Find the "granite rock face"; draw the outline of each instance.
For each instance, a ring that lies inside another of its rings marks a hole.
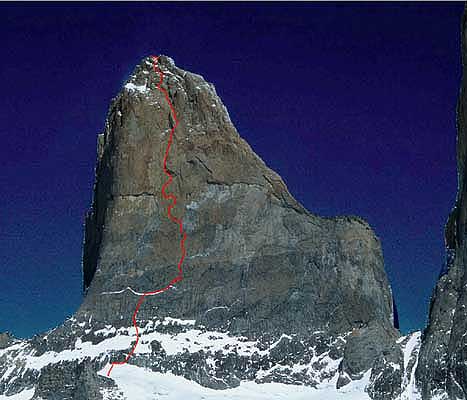
[[[445,237],[447,259],[446,264],[437,283],[430,305],[429,323],[425,331],[417,371],[417,379],[424,399],[430,399],[435,395],[439,399],[462,399],[467,398],[467,243],[466,239],[467,197],[467,173],[466,169],[467,147],[467,47],[467,29],[465,13],[462,22],[462,56],[463,74],[457,110],[457,150],[458,190],[456,202],[446,224]]]
[[[212,86],[201,77],[177,68],[171,59],[161,56],[160,64],[166,78],[165,83],[180,120],[168,165],[175,179],[169,189],[178,199],[173,213],[182,219],[187,235],[184,280],[173,290],[147,300],[138,315],[142,320],[165,316],[195,320],[204,326],[254,338],[267,334],[274,336],[292,332],[305,337],[320,329],[335,335],[352,331],[365,337],[369,325],[373,325],[383,339],[394,336],[392,296],[384,269],[380,243],[368,225],[357,217],[324,219],[309,213],[290,194],[281,178],[266,166],[236,131],[224,106]],[[161,167],[169,130],[173,123],[168,105],[160,91],[152,89],[158,78],[152,69],[152,60],[146,59],[137,68],[123,91],[111,104],[106,130],[100,140],[93,209],[87,218],[84,254],[84,276],[87,293],[79,314],[93,315],[93,319],[114,325],[129,325],[137,297],[129,290],[119,294],[102,294],[117,292],[129,287],[138,293],[165,286],[175,274],[180,252],[178,227],[167,218],[167,206],[161,198],[160,189],[166,179]],[[361,373],[380,350],[375,348],[375,352],[353,366],[355,374]]]
[[[14,341],[14,337],[7,332],[3,332],[5,333],[0,333],[0,349],[3,349],[11,345]]]
[[[163,294],[146,298],[138,314],[142,342],[129,364],[160,373],[171,373],[214,389],[236,388],[243,381],[287,383],[318,387],[325,382],[340,388],[368,378],[372,368],[384,373],[372,376],[370,395],[375,399],[395,398],[402,390],[407,369],[397,329],[392,294],[384,269],[381,245],[369,225],[358,217],[323,218],[312,214],[293,198],[282,179],[263,162],[239,135],[213,86],[199,76],[176,67],[171,58],[160,56],[159,65],[164,74],[163,83],[180,119],[167,163],[174,180],[167,190],[178,198],[173,214],[182,219],[187,236],[183,280]],[[149,57],[138,66],[110,107],[104,132],[99,137],[93,205],[86,219],[83,259],[84,301],[76,315],[52,331],[24,342],[15,342],[0,354],[0,393],[13,394],[34,387],[36,399],[125,399],[119,388],[101,374],[108,362],[124,359],[135,339],[131,319],[140,293],[162,288],[176,276],[181,252],[179,227],[167,218],[167,202],[162,199],[161,188],[167,179],[161,168],[169,133],[174,123],[168,104],[156,86],[159,78]]]

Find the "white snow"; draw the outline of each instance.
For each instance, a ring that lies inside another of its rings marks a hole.
[[[127,364],[113,369],[111,377],[127,399],[136,400],[155,400],[159,399],[170,400],[268,400],[363,400],[369,399],[363,388],[368,384],[369,374],[368,372],[362,380],[353,382],[339,390],[335,389],[335,381],[330,382],[316,389],[307,386],[272,383],[258,384],[254,382],[242,382],[238,387],[225,390],[215,390],[204,387],[194,382],[169,373],[164,374],[151,371]],[[108,369],[107,365],[99,374],[105,376]]]
[[[197,253],[193,255],[188,256],[189,259],[192,259],[200,257],[205,257],[209,256],[210,252],[205,252],[201,253]]]
[[[404,368],[403,391],[400,396],[400,400],[417,400],[421,399],[421,396],[417,389],[415,377],[415,372],[417,368],[418,362],[418,353],[416,355],[416,360],[413,366],[409,377],[406,376],[407,368],[411,358],[414,354],[414,352],[418,352],[420,344],[421,340],[421,333],[420,331],[411,334],[409,339],[405,345],[402,349],[404,358]],[[401,337],[401,341],[405,340]]]
[[[195,202],[196,201],[191,201],[187,206],[186,204],[186,208],[190,210],[195,210],[199,208],[199,203]]]
[[[38,357],[33,356],[29,354],[25,356],[26,368],[31,369],[39,370],[49,364],[60,363],[58,362],[80,359],[87,357],[97,358],[103,353],[105,353],[111,350],[125,350],[129,348],[134,340],[133,336],[116,335],[116,336],[105,340],[95,345],[90,342],[77,342],[78,346],[73,349],[69,349],[58,352],[47,352]]]
[[[147,354],[152,352],[151,342],[158,341],[167,355],[174,355],[184,352],[195,353],[202,350],[213,354],[217,352],[228,354],[233,352],[241,356],[250,356],[256,352],[259,356],[267,355],[269,351],[279,344],[280,340],[272,344],[266,349],[260,347],[258,343],[245,337],[231,336],[226,333],[206,330],[202,327],[194,327],[195,321],[172,318],[168,317],[161,321],[152,321],[139,328],[140,336],[139,344],[134,354]],[[100,360],[112,351],[128,350],[136,340],[136,332],[134,327],[116,329],[109,325],[94,333],[98,336],[106,338],[97,344],[78,338],[72,348],[57,352],[49,351],[37,357],[29,347],[18,348],[19,352],[15,357],[21,362],[21,370],[23,374],[28,370],[39,370],[47,365],[64,361],[79,360],[89,357]],[[294,365],[279,365],[267,370],[258,371],[257,378],[265,377],[276,369],[278,373],[302,372],[321,381],[327,381],[327,377],[336,375],[340,360],[334,360],[326,353],[316,354],[306,363],[298,363]],[[163,333],[154,329],[159,325],[170,325],[184,326],[186,331],[177,333]],[[284,334],[280,339],[292,337]],[[9,376],[10,371],[6,371]]]
[[[134,83],[130,82],[124,85],[125,89],[129,90],[130,91],[137,91],[141,93],[145,93],[149,90],[146,85],[147,84],[141,85],[135,85]]]
[[[136,295],[141,296],[145,293],[143,292],[139,292],[135,290],[130,287],[125,287],[127,288],[117,291],[110,291],[102,292],[101,295],[105,295],[120,294],[126,291],[130,291],[132,293]],[[165,292],[157,292],[159,293],[150,294],[146,294],[146,296],[150,296],[159,295]],[[171,285],[169,289],[171,289],[175,287],[176,286]]]
[[[270,349],[272,349],[276,347],[282,340],[284,338],[291,340],[292,339],[291,336],[284,334],[282,334],[280,338],[270,346]]]
[[[412,334],[403,349],[404,361],[404,370],[406,370],[413,352],[415,349],[420,344],[421,332],[420,333],[419,331]]]
[[[165,317],[163,321],[162,320],[162,325],[176,324],[181,325],[194,325],[196,321],[197,320],[184,320],[176,318],[169,317]]]
[[[102,329],[98,330],[94,332],[96,336],[97,335],[108,336],[112,334],[115,334],[117,331],[115,327],[108,325],[106,325],[106,327]]]
[[[33,397],[35,390],[33,389],[26,389],[17,394],[10,396],[0,395],[0,400],[29,400]]]
[[[317,388],[301,385],[290,385],[275,383],[258,384],[253,381],[243,381],[239,387],[226,390],[214,390],[203,387],[196,383],[169,373],[161,374],[130,365],[119,365],[113,368],[111,378],[115,380],[119,390],[106,389],[102,392],[104,399],[117,398],[132,400],[154,400],[161,399],[172,400],[197,399],[228,400],[284,399],[297,400],[365,400],[369,399],[364,390],[368,382],[371,371],[367,372],[362,380],[352,382],[339,390],[335,388],[338,375],[338,366],[341,360],[334,360],[326,353],[314,354],[309,362],[292,365],[276,365],[269,369],[258,371],[257,378],[263,378],[274,371],[284,374],[301,372],[322,382]],[[195,327],[195,321],[167,317],[162,320],[151,321],[140,327],[140,341],[135,354],[147,354],[151,352],[151,342],[157,340],[168,355],[174,355],[186,351],[193,353],[203,350],[213,354],[219,351],[225,354],[234,352],[239,355],[250,356],[254,353],[265,355],[283,340],[293,338],[285,334],[266,349],[260,347],[258,343],[245,337],[230,336],[226,333],[206,330],[202,327]],[[105,338],[100,343],[94,344],[78,338],[72,348],[58,352],[48,352],[36,357],[31,348],[13,345],[19,353],[15,355],[22,366],[19,372],[24,374],[27,370],[39,370],[47,365],[66,361],[83,359],[87,357],[101,360],[112,351],[129,350],[136,338],[136,330],[132,327],[118,329],[108,325],[93,334]],[[163,333],[154,329],[161,325],[179,325],[184,332],[174,333]],[[30,400],[34,391],[25,391],[13,397],[0,396],[0,400]],[[209,355],[207,363],[215,370],[216,364],[215,357]],[[104,375],[108,372],[109,364],[100,373]]]
[[[228,310],[230,308],[226,306],[217,306],[215,307],[209,308],[209,309],[205,311],[205,315],[206,314],[211,311],[213,310],[224,309]]]
[[[394,370],[400,370],[400,365],[396,363],[390,363],[391,368]]]
[[[240,355],[250,355],[256,351],[259,355],[267,354],[269,350],[260,350],[255,341],[250,341],[243,337],[234,337],[222,332],[208,331],[203,331],[199,329],[192,329],[176,334],[171,334],[151,331],[154,326],[159,324],[166,325],[170,324],[181,325],[194,325],[195,320],[182,320],[174,318],[166,318],[162,321],[158,321],[139,328],[140,336],[140,342],[134,353],[138,354],[151,353],[150,343],[155,340],[159,341],[168,355],[174,355],[184,351],[194,353],[201,350],[214,352],[218,351],[228,353],[234,350]],[[126,350],[130,348],[136,339],[136,332],[133,326],[129,328],[121,328],[116,331],[117,335],[106,339],[94,345],[90,342],[84,342],[80,339],[76,340],[74,348],[56,352],[49,351],[39,356],[34,356],[28,349],[24,349],[18,357],[24,359],[26,369],[40,370],[46,365],[88,357],[97,358],[114,350]],[[115,328],[109,326],[96,332],[97,335],[108,336],[115,333]]]

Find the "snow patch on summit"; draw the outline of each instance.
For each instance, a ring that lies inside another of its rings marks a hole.
[[[144,94],[145,92],[146,94],[149,90],[149,88],[145,85],[147,84],[141,85],[135,85],[134,83],[130,82],[124,85],[125,89],[126,89],[131,92],[132,91],[137,91]]]

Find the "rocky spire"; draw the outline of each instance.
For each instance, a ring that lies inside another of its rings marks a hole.
[[[326,329],[335,332],[347,332],[375,322],[383,326],[391,326],[392,298],[384,270],[380,244],[368,225],[360,219],[351,217],[324,219],[311,214],[291,196],[281,178],[266,166],[238,134],[214,88],[201,77],[176,67],[170,58],[160,57],[167,88],[180,119],[169,161],[175,180],[170,188],[179,200],[173,213],[183,218],[188,237],[187,242],[186,280],[171,292],[154,300],[142,313],[148,317],[161,314],[192,318],[210,324],[221,325],[242,333],[256,335],[264,332],[292,330],[304,333],[310,330]],[[128,323],[135,297],[129,289],[120,295],[102,295],[129,287],[138,292],[147,291],[170,279],[178,256],[177,227],[168,220],[160,192],[165,176],[161,173],[162,157],[172,121],[168,107],[160,92],[154,89],[156,74],[152,71],[152,59],[144,59],[111,105],[105,131],[100,139],[93,208],[87,220],[84,259],[85,286],[90,288],[80,312],[92,312],[95,318],[108,322]]]
[[[467,264],[466,229],[467,207],[467,172],[465,168],[467,157],[467,45],[466,37],[467,33],[466,16],[464,12],[461,29],[462,57],[462,67],[463,73],[457,109],[457,153],[458,191],[455,205],[448,219],[445,230],[446,248],[446,265],[438,281],[431,300],[428,325],[425,331],[417,371],[418,382],[424,399],[429,399],[433,397],[454,399],[467,398],[467,352]]]
[[[187,234],[184,279],[162,295],[147,298],[136,315],[141,332],[141,347],[128,362],[155,371],[179,375],[208,387],[222,389],[238,386],[242,381],[275,382],[315,386],[321,383],[341,387],[356,381],[367,382],[371,373],[373,377],[370,393],[379,400],[400,393],[402,374],[405,370],[394,322],[392,294],[385,272],[380,242],[368,224],[358,217],[322,218],[309,212],[293,198],[280,176],[266,166],[237,132],[213,86],[200,76],[178,68],[169,57],[160,56],[158,65],[164,74],[163,84],[179,118],[167,166],[174,179],[167,191],[176,195],[177,203],[172,213],[183,220],[183,227]],[[174,125],[172,114],[163,93],[155,88],[160,77],[153,71],[153,59],[144,58],[110,106],[104,132],[98,137],[98,153],[92,210],[87,214],[83,255],[84,301],[76,315],[54,330],[0,354],[0,373],[13,371],[20,378],[13,381],[0,379],[0,393],[15,393],[25,388],[36,387],[36,398],[51,399],[58,393],[65,399],[81,400],[100,399],[104,390],[108,399],[121,399],[109,380],[95,374],[111,362],[123,359],[135,340],[131,319],[140,293],[162,288],[175,277],[180,256],[179,227],[167,218],[167,203],[160,194],[166,179],[162,166],[169,133]]]

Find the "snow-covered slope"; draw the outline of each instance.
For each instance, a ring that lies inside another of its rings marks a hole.
[[[178,376],[171,374],[154,373],[131,365],[125,365],[112,376],[118,387],[112,391],[104,390],[104,399],[114,399],[110,395],[115,396],[120,394],[122,399],[153,400],[157,399],[176,400],[222,400],[335,400],[363,400],[370,399],[364,390],[369,378],[368,372],[362,380],[353,382],[342,389],[336,389],[336,378],[324,383],[315,388],[301,385],[290,385],[275,383],[258,384],[254,382],[243,382],[237,387],[220,391],[207,388]],[[103,374],[107,371],[103,370],[99,373]]]
[[[206,399],[274,399],[309,400],[320,399],[364,400],[370,398],[366,388],[371,385],[372,370],[368,370],[360,380],[355,380],[340,389],[336,389],[341,359],[338,349],[345,345],[347,337],[338,337],[331,341],[320,336],[320,331],[307,343],[298,343],[294,337],[286,334],[274,342],[256,341],[222,332],[214,331],[195,325],[194,321],[169,318],[152,321],[140,329],[140,343],[128,365],[115,365],[109,379],[107,375],[111,361],[122,360],[136,338],[134,327],[116,329],[110,326],[90,331],[90,321],[83,323],[72,318],[66,322],[68,335],[73,335],[73,344],[66,348],[52,350],[63,333],[59,328],[29,341],[18,341],[0,351],[0,388],[4,394],[0,396],[0,400],[21,400],[38,399],[48,393],[41,381],[50,379],[47,372],[53,366],[64,371],[73,370],[84,364],[98,370],[99,382],[83,378],[83,371],[72,376],[90,390],[98,391],[103,400]],[[403,365],[399,366],[404,372],[400,400],[418,400],[413,372],[416,365],[421,333],[417,332],[397,341],[404,355]],[[62,379],[58,373],[53,372],[53,379]],[[64,387],[70,384],[65,376],[62,383]],[[65,390],[61,398],[66,399],[68,395]]]

